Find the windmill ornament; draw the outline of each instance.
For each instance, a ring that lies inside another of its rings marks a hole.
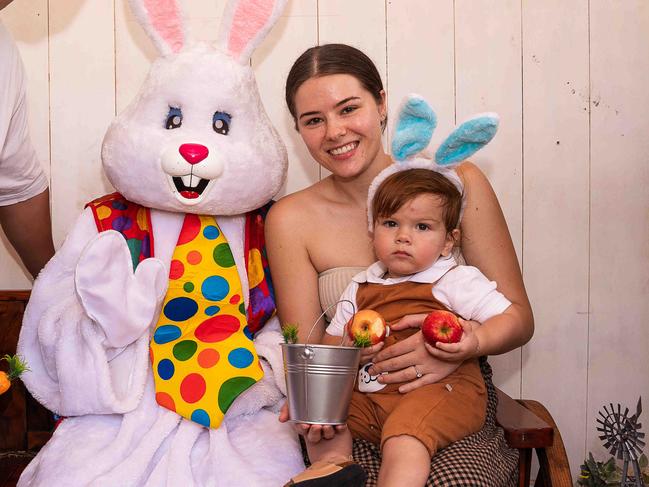
[[[645,487],[642,477],[638,460],[645,445],[645,433],[640,431],[642,424],[638,421],[642,410],[640,397],[636,409],[636,413],[630,416],[628,407],[622,413],[620,403],[616,409],[611,402],[610,407],[604,406],[597,419],[597,423],[601,425],[596,430],[602,433],[599,437],[604,443],[604,447],[619,460],[623,460],[621,487]],[[630,462],[634,472],[634,479],[626,478]]]

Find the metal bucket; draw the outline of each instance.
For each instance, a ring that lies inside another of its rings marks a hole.
[[[281,344],[287,388],[290,421],[311,424],[345,424],[353,390],[359,367],[361,350],[356,347],[308,344],[309,339],[317,323],[326,314],[326,309],[312,326],[306,344]],[[353,302],[346,300],[341,300],[350,304],[354,308]]]
[[[347,418],[349,405],[358,371],[361,349],[354,347],[333,346],[327,345],[282,344],[283,355],[290,417],[292,422],[315,424],[344,424]]]

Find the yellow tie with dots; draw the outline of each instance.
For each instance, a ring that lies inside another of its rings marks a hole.
[[[157,403],[205,427],[218,428],[225,413],[237,396],[263,377],[263,372],[248,329],[240,279],[230,247],[214,218],[210,216],[186,215],[170,265],[169,286],[150,347]]]

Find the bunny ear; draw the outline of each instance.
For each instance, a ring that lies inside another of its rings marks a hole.
[[[465,160],[491,141],[495,135],[499,124],[499,118],[497,114],[492,113],[478,115],[463,123],[452,132],[440,146],[435,155],[435,159],[437,164],[446,166],[455,164]]]
[[[415,94],[411,94],[405,100],[399,112],[398,119],[395,128],[395,133],[392,140],[392,155],[397,161],[401,161],[409,157],[418,153],[425,148],[429,143],[437,123],[436,115],[425,99],[420,96]]]
[[[130,0],[130,6],[133,13],[140,24],[154,43],[160,54],[165,55],[179,52],[185,44],[186,38],[181,12],[176,0]]]
[[[286,0],[230,0],[226,6],[219,34],[219,45],[235,59],[242,64],[247,64],[255,48],[261,43],[280,16],[286,4]]]

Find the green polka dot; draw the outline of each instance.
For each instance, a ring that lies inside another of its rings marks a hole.
[[[186,282],[183,286],[184,291],[188,293],[192,292],[194,289],[194,284],[190,282]]]
[[[246,303],[242,302],[239,307],[239,312],[243,315],[245,316],[246,315],[246,311],[245,304]]]
[[[193,356],[197,349],[197,343],[192,340],[185,340],[176,344],[173,348],[173,354],[176,359],[180,361],[184,361],[187,360]]]
[[[215,262],[222,267],[226,268],[234,266],[235,262],[232,253],[230,249],[229,244],[225,243],[221,243],[215,248],[213,252],[213,257]]]
[[[218,401],[220,410],[225,414],[227,410],[235,399],[248,388],[257,382],[249,377],[234,377],[224,382],[219,391]]]
[[[142,245],[142,241],[134,238],[130,239],[127,239],[126,242],[130,252],[134,271],[139,263],[139,258],[141,250]]]

